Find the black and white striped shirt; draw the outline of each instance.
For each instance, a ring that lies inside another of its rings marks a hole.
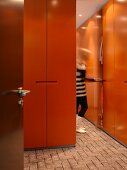
[[[76,97],[83,97],[87,95],[86,92],[86,86],[85,82],[86,70],[82,69],[84,70],[80,69],[82,70],[78,69],[77,68],[76,75]]]

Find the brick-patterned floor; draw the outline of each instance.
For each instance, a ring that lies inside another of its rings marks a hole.
[[[102,131],[98,129],[92,124],[85,119],[80,123],[86,127],[86,129],[87,133],[83,134],[81,134],[77,133],[77,143],[75,147],[62,148],[54,149],[47,149],[31,151],[26,151],[24,154],[24,170],[77,170],[124,170],[122,169],[127,170],[127,148],[126,148],[114,140]]]

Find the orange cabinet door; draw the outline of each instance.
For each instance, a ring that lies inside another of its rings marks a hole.
[[[76,101],[76,63],[75,65],[76,57],[76,51],[75,46],[76,42],[75,37],[76,37],[75,14],[76,4],[75,0],[65,1],[57,1],[57,3],[53,3],[55,1],[47,0],[47,8],[48,12],[47,23],[47,112],[47,116],[46,124],[47,122],[46,137],[47,137],[46,142],[46,146],[53,146],[74,145],[76,142],[76,132],[75,128],[76,110]]]
[[[126,103],[127,99],[127,83],[123,82],[116,82],[115,85],[115,92],[116,96],[115,94],[116,99],[115,101],[116,105],[116,109],[115,124],[115,137],[119,140],[125,144],[127,144],[127,120],[126,122],[127,118],[127,101]]]
[[[24,81],[24,89],[28,89],[32,92],[24,99],[24,130],[25,148],[27,148],[44,147],[46,144],[45,138],[46,124],[46,71],[46,10],[46,1],[44,0],[25,0],[24,9]]]
[[[115,91],[116,97],[115,95],[116,103],[116,120],[115,135],[117,139],[126,144],[127,144],[127,122],[126,124],[127,116],[127,74],[127,49],[126,51],[127,45],[127,6],[127,2],[122,2],[124,3],[118,2],[116,0],[115,5],[115,22],[114,20],[115,24]]]
[[[103,124],[103,128],[108,132],[113,135],[115,135],[115,114],[116,110],[115,110],[114,91],[114,64],[115,60],[114,55],[114,21],[113,4],[113,0],[110,0],[109,2],[104,9],[103,12],[104,19],[103,20],[103,53],[104,57],[103,66],[103,79],[105,80],[104,82],[103,89],[104,93],[103,98],[104,102]]]

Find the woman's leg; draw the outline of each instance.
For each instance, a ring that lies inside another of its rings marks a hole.
[[[85,117],[84,116],[88,108],[87,100],[87,96],[82,97],[80,99],[81,109],[79,113],[77,114],[81,117]]]
[[[77,100],[76,103],[76,114],[78,114],[78,110],[80,102],[79,97],[77,97],[76,100]]]

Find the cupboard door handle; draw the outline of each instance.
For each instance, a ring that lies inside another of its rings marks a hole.
[[[36,83],[57,83],[57,81],[53,80],[55,81],[44,81],[38,80],[40,81],[36,81]]]
[[[16,94],[21,98],[25,96],[29,93],[30,93],[30,90],[25,90],[21,87],[17,88],[19,89],[13,90],[8,90],[1,93],[1,95],[9,95]]]
[[[96,80],[95,78],[94,82],[106,82],[106,80],[100,79]]]

